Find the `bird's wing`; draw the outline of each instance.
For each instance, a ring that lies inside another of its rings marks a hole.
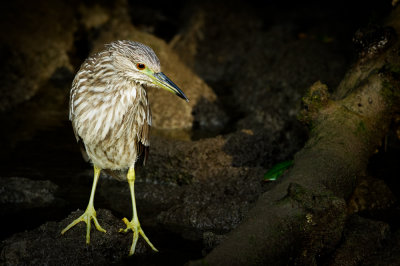
[[[90,159],[86,151],[86,148],[82,139],[77,133],[73,123],[72,122],[73,131],[78,144],[83,157],[86,162],[89,162],[90,160]]]
[[[73,102],[75,95],[76,91],[77,92],[76,88],[77,84],[76,77],[73,82],[72,87],[70,94],[69,113],[69,120],[72,122],[74,119],[75,114],[74,113],[74,109]],[[87,162],[90,160],[88,154],[87,154],[85,146],[82,139],[78,134],[75,128],[74,123],[72,123],[73,131],[77,142],[80,148],[80,150],[85,161]]]
[[[82,154],[82,156],[87,163],[88,161],[89,163],[90,159],[86,151],[86,148],[83,142],[83,141],[76,132],[74,127],[73,126],[74,130],[74,133],[77,140],[77,142],[79,146],[80,150]]]
[[[137,146],[138,156],[143,159],[143,166],[146,163],[149,151],[150,142],[149,137],[150,137],[151,117],[151,111],[149,105],[147,105],[147,114],[143,124],[139,127],[138,141]]]

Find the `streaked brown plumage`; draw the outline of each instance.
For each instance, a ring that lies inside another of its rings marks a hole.
[[[152,49],[138,42],[126,41],[117,41],[106,45],[104,50],[91,56],[84,62],[76,75],[71,88],[69,117],[71,121],[77,141],[81,143],[84,156],[93,163],[95,172],[91,196],[85,213],[63,230],[62,234],[81,221],[85,221],[87,225],[86,240],[90,243],[90,228],[92,218],[98,231],[105,231],[97,221],[93,203],[95,190],[101,169],[105,169],[112,172],[127,172],[126,178],[130,186],[133,210],[133,218],[131,222],[124,218],[127,227],[124,232],[131,230],[135,233],[129,255],[133,255],[139,234],[143,237],[152,248],[157,251],[144,234],[137,217],[134,193],[135,165],[138,157],[143,154],[146,158],[149,145],[149,132],[151,124],[151,113],[146,91],[146,87],[151,86],[163,88],[172,92],[183,99],[187,99],[183,92],[170,80],[162,73],[159,60]]]

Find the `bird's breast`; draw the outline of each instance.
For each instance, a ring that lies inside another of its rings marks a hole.
[[[104,169],[119,169],[129,167],[134,164],[138,156],[138,142],[143,141],[148,142],[148,135],[144,141],[142,134],[144,127],[148,127],[151,121],[151,117],[146,93],[141,86],[129,87],[123,89],[116,90],[113,95],[107,94],[102,97],[94,97],[85,103],[93,108],[83,108],[79,107],[86,102],[84,102],[75,108],[76,114],[73,122],[78,134],[82,139],[86,147],[87,152],[93,163]]]

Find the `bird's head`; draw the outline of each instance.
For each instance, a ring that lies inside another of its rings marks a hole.
[[[108,45],[108,50],[112,53],[115,70],[122,76],[136,83],[139,83],[143,85],[161,88],[171,92],[187,101],[188,99],[179,87],[175,84],[161,71],[160,62],[154,51],[149,47],[143,44],[136,42],[124,40],[125,41],[117,41]]]

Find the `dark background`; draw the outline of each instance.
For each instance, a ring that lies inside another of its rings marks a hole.
[[[92,168],[81,157],[68,117],[69,90],[74,76],[80,65],[101,41],[103,34],[111,32],[115,36],[128,29],[115,27],[115,23],[127,23],[134,26],[132,31],[148,33],[165,42],[187,67],[208,84],[217,99],[210,103],[209,99],[196,100],[191,107],[192,123],[190,128],[178,128],[171,132],[162,127],[154,129],[148,165],[139,171],[137,196],[139,215],[146,232],[161,252],[155,256],[142,245],[136,257],[129,260],[120,256],[104,255],[106,260],[91,263],[129,263],[133,260],[144,265],[179,265],[203,257],[240,223],[259,195],[274,185],[263,181],[263,174],[276,163],[291,159],[307,140],[307,128],[297,120],[302,98],[309,86],[320,79],[332,92],[368,43],[376,41],[374,33],[392,8],[390,1],[256,1],[107,1],[43,1],[15,1],[2,4],[0,18],[1,30],[0,53],[0,121],[1,125],[0,176],[0,206],[3,228],[1,232],[2,263],[26,262],[35,257],[40,265],[47,261],[31,251],[13,252],[10,243],[17,243],[13,248],[22,249],[17,245],[24,239],[40,237],[40,232],[32,230],[48,222],[60,222],[76,209],[86,207],[92,180]],[[377,236],[358,248],[362,250],[359,261],[381,259],[389,251],[399,245],[398,223],[399,217],[398,195],[399,145],[396,130],[398,122],[394,121],[392,130],[370,162],[368,177],[360,181],[354,195],[348,201],[349,212],[357,216],[349,222],[348,230]],[[127,184],[104,177],[100,182],[96,198],[96,209],[107,209],[120,220],[124,216],[131,217]],[[198,165],[207,165],[206,170],[191,163],[188,150],[197,154],[205,153]],[[320,257],[321,264],[334,261],[336,255],[332,252]],[[224,158],[225,154],[232,160],[227,164],[209,158]],[[85,246],[82,228],[82,238],[74,244]],[[354,38],[356,31],[368,37]],[[182,88],[189,97],[191,88]],[[222,149],[210,149],[210,143]],[[288,264],[293,263],[293,258],[288,258]],[[357,249],[356,240],[351,248]],[[188,170],[181,174],[180,168]]]

